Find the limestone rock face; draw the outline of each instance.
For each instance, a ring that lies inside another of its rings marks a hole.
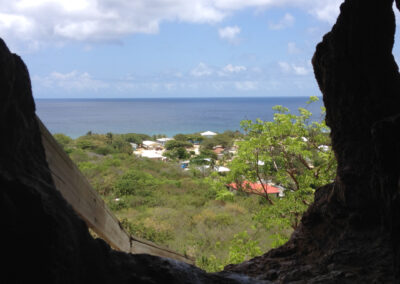
[[[226,271],[240,272],[277,282],[304,281],[308,283],[388,283],[399,282],[400,200],[399,180],[400,168],[400,145],[397,137],[400,132],[400,78],[397,65],[392,54],[394,41],[395,21],[391,0],[346,0],[341,7],[341,12],[336,24],[317,47],[313,59],[314,72],[323,96],[324,103],[327,109],[326,120],[331,129],[332,144],[338,161],[337,179],[333,183],[317,190],[314,203],[303,217],[301,226],[296,230],[287,244],[260,257],[235,266],[227,266]]]
[[[268,283],[233,273],[208,274],[193,266],[170,259],[146,255],[135,255],[114,251],[102,240],[92,238],[85,223],[79,218],[55,188],[46,159],[37,122],[35,118],[35,109],[28,71],[25,65],[17,55],[10,53],[4,42],[0,38],[0,127],[1,131],[0,148],[0,239],[2,263],[0,277],[0,283]]]

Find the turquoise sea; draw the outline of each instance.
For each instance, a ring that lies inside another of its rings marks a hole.
[[[273,113],[272,107],[276,105],[282,105],[295,112],[298,107],[306,107],[307,97],[271,97],[267,98],[187,98],[121,99],[36,99],[37,114],[52,133],[63,133],[74,138],[85,134],[89,131],[96,133],[127,133],[164,134],[172,136],[178,133],[190,133],[207,131],[220,132],[227,130],[240,130],[240,121],[246,119],[254,120],[258,118],[265,120],[273,120]],[[321,100],[307,107],[314,115],[314,119],[320,119],[320,108],[323,104]]]

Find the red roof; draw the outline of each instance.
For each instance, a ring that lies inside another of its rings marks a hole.
[[[265,195],[265,192],[261,183],[253,183],[248,181],[244,181],[242,185],[242,189],[246,192],[261,195]],[[268,194],[276,194],[280,192],[278,188],[272,186],[267,184],[264,184],[265,187]],[[238,189],[236,183],[232,183],[228,185],[228,186],[236,190]]]
[[[226,149],[219,147],[215,149],[213,149],[213,152],[217,154],[220,154]]]

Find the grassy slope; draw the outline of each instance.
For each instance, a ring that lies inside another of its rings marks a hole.
[[[251,240],[257,241],[262,251],[267,251],[271,246],[268,232],[256,228],[252,215],[263,206],[263,199],[256,196],[236,196],[230,201],[221,201],[215,200],[216,192],[212,185],[211,178],[197,177],[192,173],[182,171],[176,164],[150,160],[124,154],[110,154],[105,156],[78,149],[70,150],[70,155],[96,190],[100,193],[131,233],[150,240],[168,247],[178,252],[186,254],[195,258],[199,266],[210,271],[221,269],[223,265],[227,264],[229,251],[234,235],[247,230]],[[115,185],[130,170],[145,173],[146,182],[142,191],[124,196],[119,195]],[[117,203],[114,198],[121,198]]]

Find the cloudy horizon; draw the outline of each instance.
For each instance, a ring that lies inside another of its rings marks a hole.
[[[10,2],[0,0],[0,34],[12,52],[18,53],[26,63],[30,72],[35,98],[68,98],[191,97],[296,96],[320,95],[312,70],[311,59],[316,45],[331,28],[337,17],[342,0],[250,0],[246,1],[232,0],[137,0],[133,1],[123,0],[116,1],[104,0],[39,0],[35,1],[21,0]]]

